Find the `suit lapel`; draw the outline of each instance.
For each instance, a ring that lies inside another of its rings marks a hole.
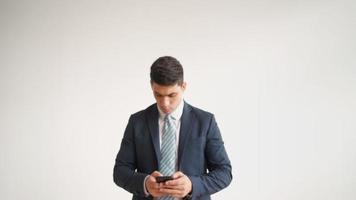
[[[181,120],[181,124],[179,136],[178,156],[178,169],[182,168],[180,166],[180,165],[183,153],[184,153],[184,149],[187,138],[189,138],[191,130],[191,126],[193,118],[191,111],[191,107],[185,102],[184,101],[184,106],[182,115]]]
[[[150,133],[156,156],[158,169],[160,168],[160,161],[161,157],[159,140],[159,136],[158,121],[158,113],[157,106],[155,103],[152,108],[150,110],[147,116],[147,119]]]

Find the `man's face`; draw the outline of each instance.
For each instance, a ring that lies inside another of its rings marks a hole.
[[[151,82],[151,87],[158,106],[159,106],[160,110],[162,111],[166,114],[168,114],[175,110],[179,104],[182,99],[182,97],[186,87],[186,83],[185,82],[181,85],[175,84],[177,85],[167,86],[160,85],[154,82]]]

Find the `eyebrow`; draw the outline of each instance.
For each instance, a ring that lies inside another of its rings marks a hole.
[[[155,94],[159,96],[170,96],[176,94],[177,94],[177,92],[173,92],[166,95],[161,94],[155,91],[154,92]]]

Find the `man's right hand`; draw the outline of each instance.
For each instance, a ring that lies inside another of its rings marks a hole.
[[[165,195],[164,193],[160,192],[160,188],[162,184],[163,183],[157,183],[156,181],[156,177],[161,176],[163,175],[160,172],[156,171],[155,170],[152,174],[151,173],[147,179],[146,178],[145,186],[150,195],[152,195],[154,197],[160,197]]]

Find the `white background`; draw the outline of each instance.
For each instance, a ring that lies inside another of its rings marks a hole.
[[[233,167],[233,181],[228,188],[214,195],[212,199],[267,200],[356,200],[356,23],[356,2],[351,0],[307,0],[295,1],[269,0],[193,1],[83,0],[79,1],[67,0],[56,1],[40,0],[0,0],[0,199],[5,200],[25,199],[30,200],[49,199],[54,200],[66,200],[131,199],[131,194],[116,186],[112,180],[113,165],[129,115],[148,106],[154,101],[149,84],[149,67],[158,56],[169,55],[179,58],[185,69],[185,79],[189,85],[184,98],[191,104],[214,113],[222,133]]]

